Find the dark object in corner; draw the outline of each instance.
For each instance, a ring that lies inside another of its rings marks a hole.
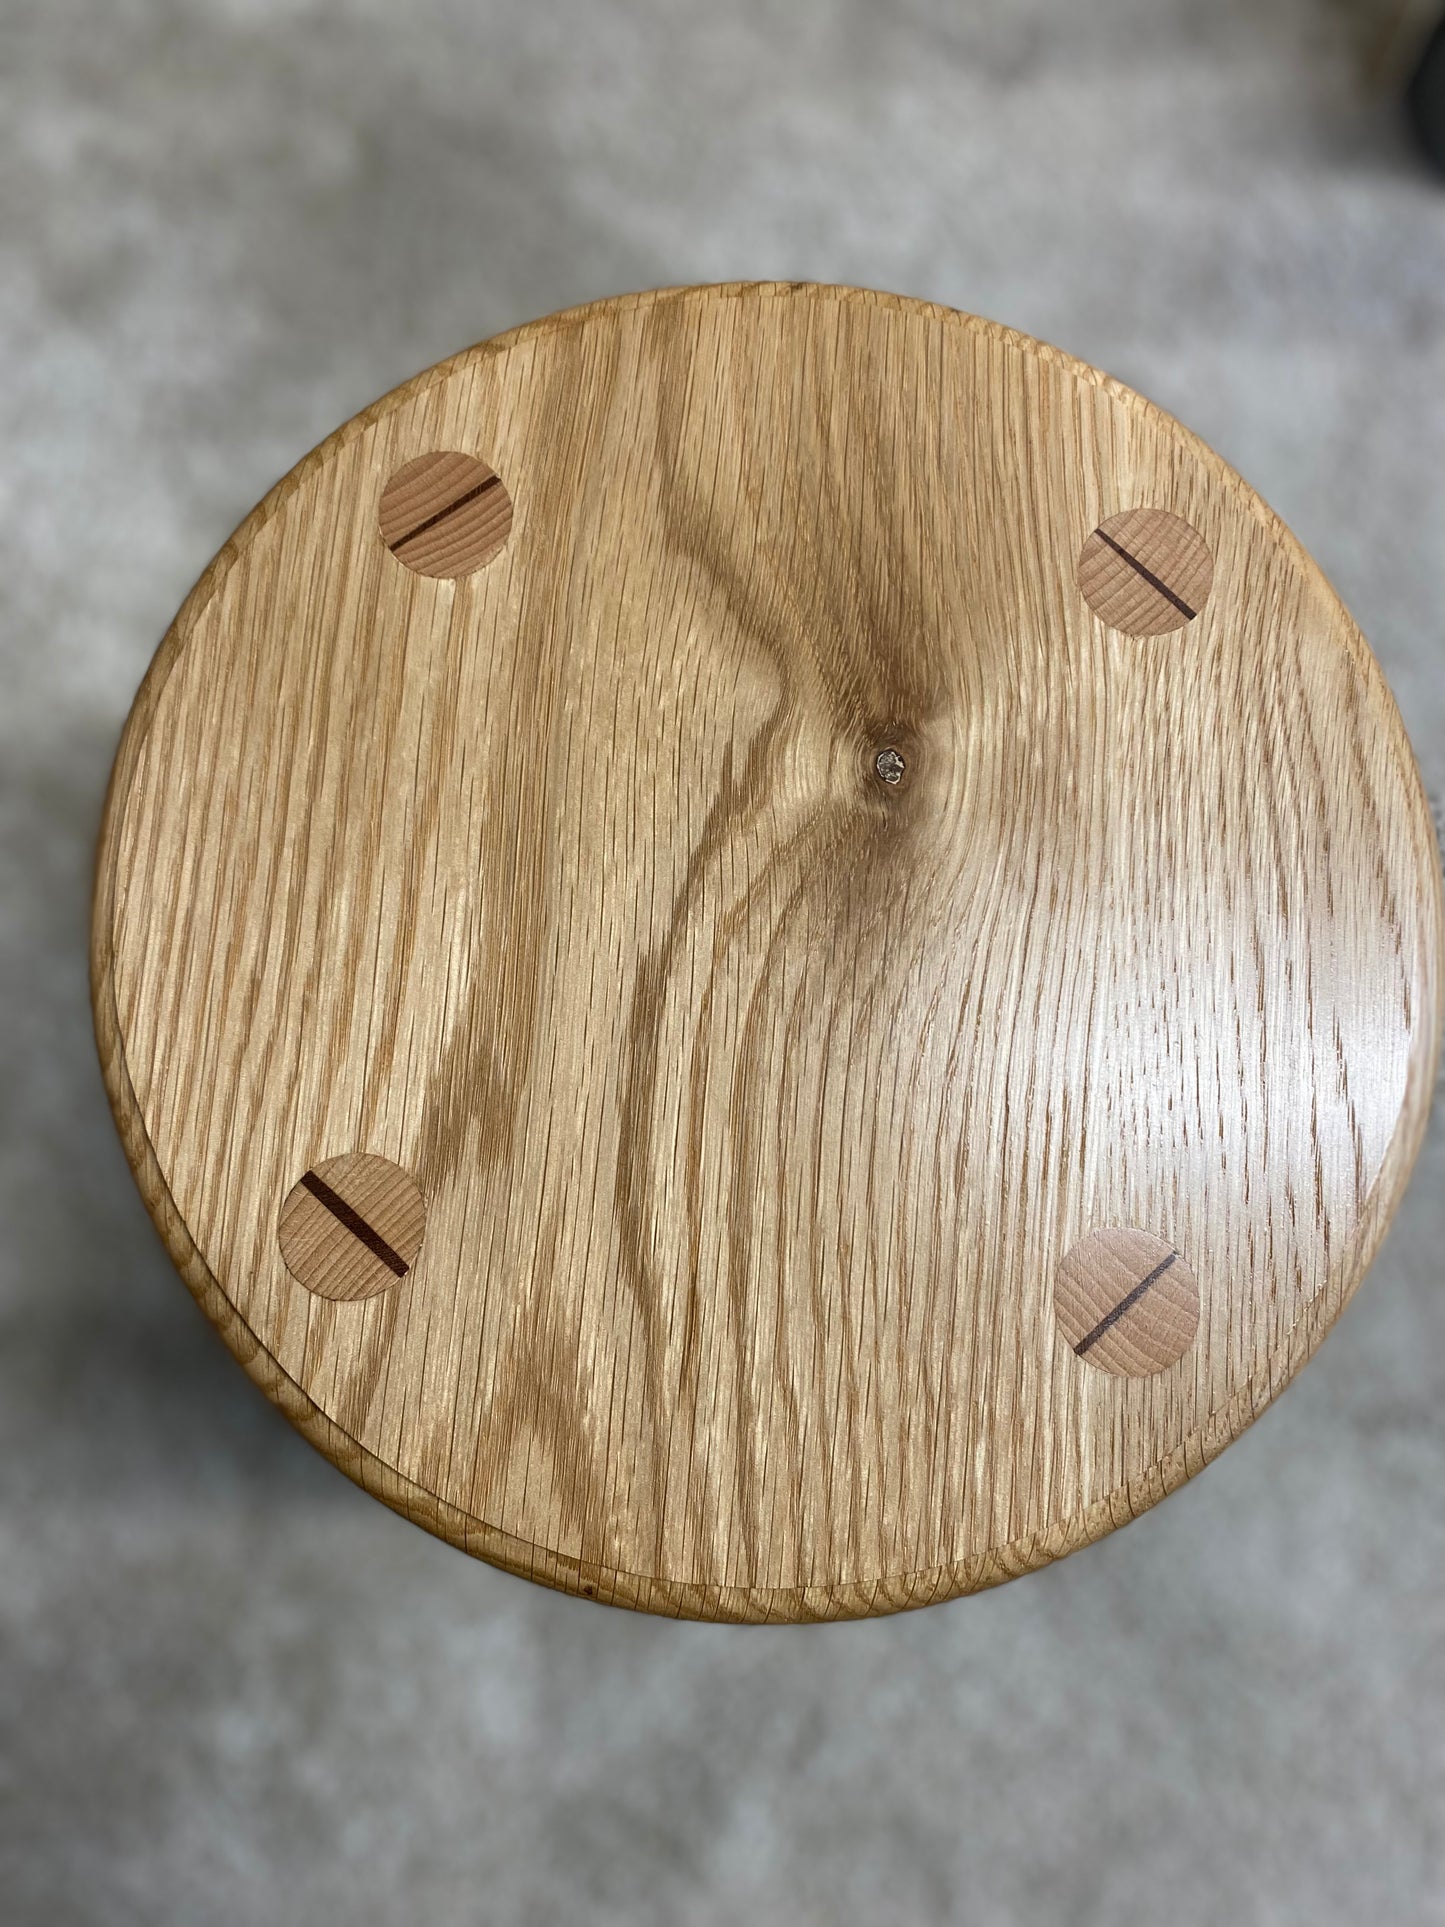
[[[1406,100],[1408,114],[1423,149],[1436,169],[1445,175],[1445,19],[1442,19],[1427,42],[1407,89]]]

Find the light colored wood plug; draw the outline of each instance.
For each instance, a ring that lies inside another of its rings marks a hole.
[[[387,1159],[353,1153],[323,1161],[304,1173],[286,1196],[279,1216],[278,1239],[282,1257],[291,1275],[312,1291],[332,1300],[348,1301],[369,1297],[405,1278],[421,1249],[426,1217],[424,1201],[409,1175]]]
[[[1139,507],[1110,516],[1089,536],[1080,553],[1077,580],[1086,601],[1104,623],[1129,635],[1150,637],[1180,630],[1195,619],[1209,598],[1213,575],[1213,560],[1203,536],[1181,517],[1157,508]]]

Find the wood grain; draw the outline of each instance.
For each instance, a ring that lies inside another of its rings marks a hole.
[[[92,984],[106,1082],[143,1192],[187,1281],[253,1375],[335,1462],[407,1515],[500,1564],[595,1598],[709,1617],[793,1619],[892,1610],[993,1583],[1096,1537],[1160,1498],[1239,1432],[1320,1341],[1371,1259],[1422,1136],[1440,1024],[1441,892],[1427,810],[1397,712],[1359,632],[1300,547],[1216,456],[1135,395],[1066,357],[984,322],[892,298],[813,288],[739,287],[617,300],[525,328],[427,373],[340,431],[264,502],[199,583],[153,665],[120,747],[98,860]],[[340,1155],[386,1157],[418,1184],[426,1239],[404,1278],[351,1302],[310,1291],[286,1269],[276,1215],[297,1177]],[[1184,1255],[1199,1290],[1198,1331],[1174,1362],[1146,1373],[1101,1370],[1067,1341],[1055,1299],[1061,1264],[1092,1228],[1143,1226]],[[1166,652],[1098,621],[1076,575],[1092,532],[1143,506],[1187,521],[1213,558],[1209,598]],[[512,533],[488,567],[454,580],[400,568],[378,529],[382,492],[410,461],[473,449],[509,481]]]

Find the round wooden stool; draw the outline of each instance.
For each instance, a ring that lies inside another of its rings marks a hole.
[[[1223,462],[1154,406],[1071,358],[986,322],[900,298],[809,286],[733,286],[611,300],[523,328],[422,374],[344,427],[273,489],[203,576],[156,656],[121,741],[101,837],[93,937],[95,1017],[110,1095],[144,1197],[186,1282],[247,1370],[322,1452],[388,1504],[474,1554],[574,1593],[676,1615],[788,1620],[882,1613],[985,1587],[1089,1542],[1165,1496],[1238,1434],[1311,1354],[1362,1276],[1398,1202],[1423,1132],[1441,1021],[1442,890],[1431,823],[1397,710],[1359,631],[1299,544]]]

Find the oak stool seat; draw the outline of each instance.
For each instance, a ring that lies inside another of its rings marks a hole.
[[[1091,1541],[1164,1497],[1237,1435],[1314,1351],[1371,1262],[1423,1135],[1441,1023],[1442,890],[1431,821],[1401,722],[1373,655],[1315,564],[1253,492],[1199,440],[1115,380],[1005,328],[918,302],[837,288],[762,284],[617,298],[517,329],[418,376],[342,428],[273,488],[202,576],[157,654],[124,731],[104,817],[92,933],[95,1018],[110,1098],[144,1198],[187,1284],[245,1368],[320,1450],[388,1505],[474,1554],[569,1592],[673,1615],[782,1621],[888,1612],[990,1586]]]

